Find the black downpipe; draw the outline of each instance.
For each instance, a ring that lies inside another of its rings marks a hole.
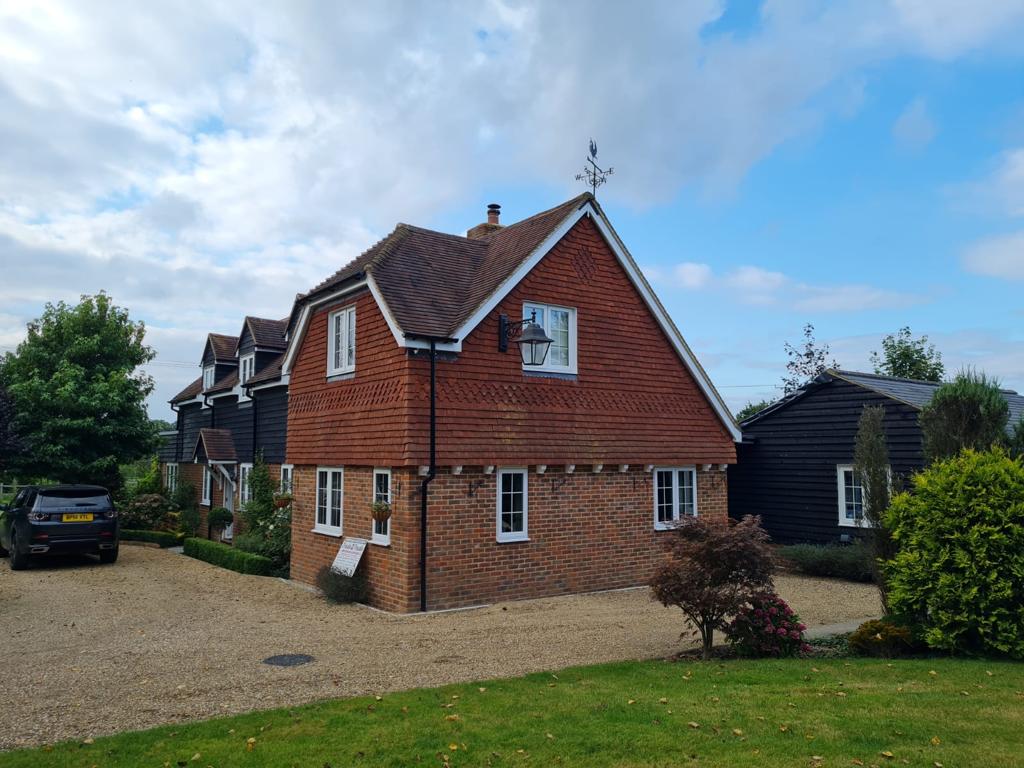
[[[420,612],[427,612],[427,530],[428,488],[436,473],[436,343],[435,339],[430,339],[430,405],[429,438],[429,466],[427,474],[421,483],[420,494],[421,498],[420,573]]]

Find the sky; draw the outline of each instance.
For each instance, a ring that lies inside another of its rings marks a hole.
[[[616,170],[598,194],[605,211],[731,408],[778,395],[786,359],[783,348],[809,322],[841,367],[866,371],[882,337],[904,326],[931,338],[951,372],[968,365],[994,375],[1008,388],[1024,388],[1024,0],[803,0],[648,2],[338,2],[89,3],[0,1],[0,351],[14,349],[46,303],[104,290],[145,324],[155,353],[150,416],[169,419],[167,400],[197,376],[206,332],[239,333],[244,315],[284,318],[294,299],[402,222],[459,234],[484,219],[486,203],[499,202],[506,224],[576,196],[589,139],[598,141],[598,161]]]

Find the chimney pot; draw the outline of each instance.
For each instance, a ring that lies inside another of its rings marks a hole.
[[[492,203],[487,205],[487,224],[498,225],[499,223],[501,205],[494,203]]]
[[[468,230],[466,236],[470,239],[476,239],[483,238],[502,228],[499,220],[500,216],[500,205],[496,203],[492,203],[487,205],[487,217],[486,221],[475,226]]]

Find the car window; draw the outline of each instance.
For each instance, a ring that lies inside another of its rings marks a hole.
[[[24,502],[28,494],[28,489],[23,489],[18,492],[11,503],[11,508],[14,509],[20,507]]]
[[[40,493],[36,502],[35,508],[39,510],[73,507],[104,507],[109,506],[109,497],[105,494],[99,494],[94,491],[85,492],[79,491],[62,491],[56,492],[48,491]]]

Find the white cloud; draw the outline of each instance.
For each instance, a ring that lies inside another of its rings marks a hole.
[[[928,112],[926,103],[920,98],[911,101],[895,122],[892,130],[894,138],[901,144],[912,149],[921,149],[931,142],[936,133],[936,127]]]
[[[685,288],[694,289],[703,287],[710,282],[712,275],[712,270],[710,266],[706,264],[690,262],[684,262],[675,266],[673,270],[673,276],[677,284]]]
[[[972,244],[964,253],[963,262],[968,270],[978,274],[1015,280],[1024,280],[1024,231],[988,238]]]

